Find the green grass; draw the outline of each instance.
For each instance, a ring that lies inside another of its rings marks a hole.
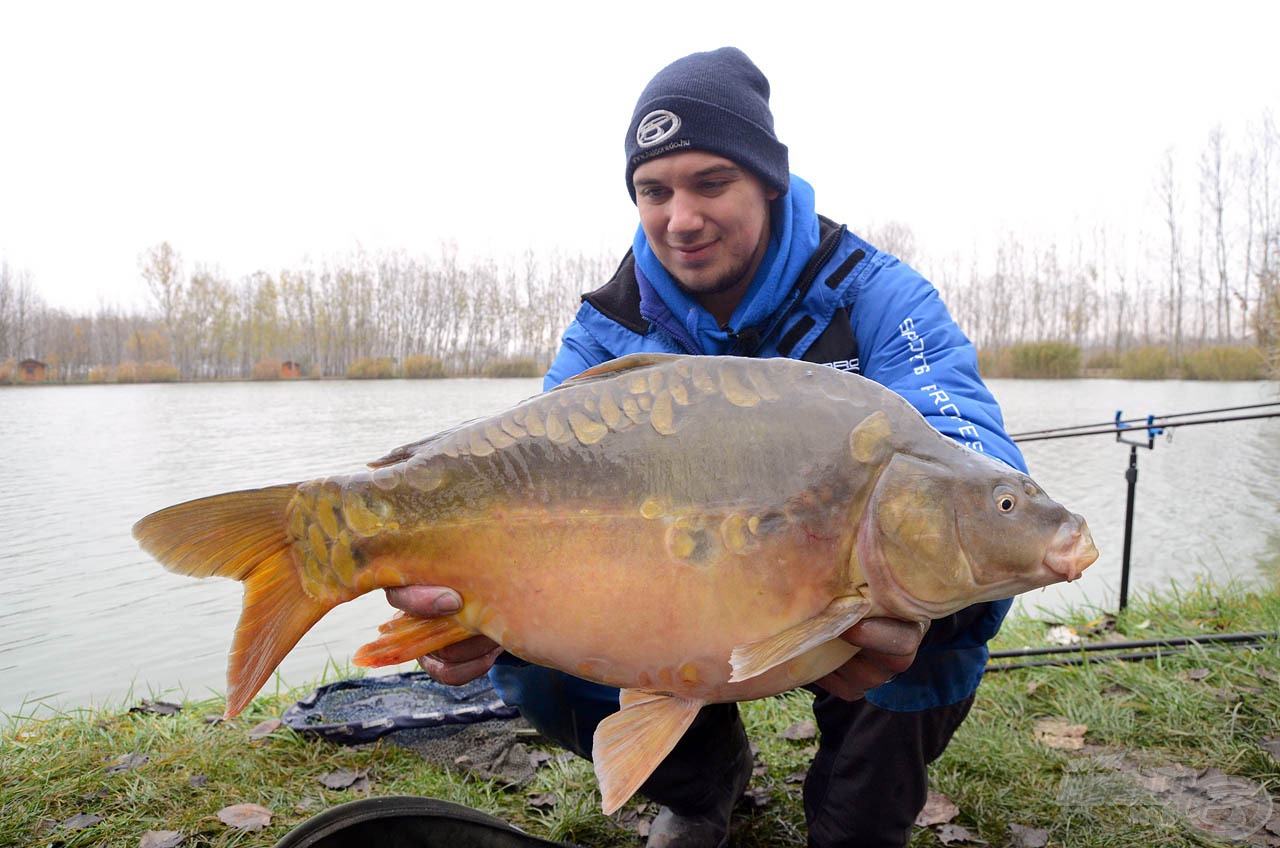
[[[284,728],[253,744],[248,731],[311,690],[307,688],[259,697],[245,714],[229,722],[205,723],[222,709],[221,700],[189,701],[178,715],[130,714],[125,707],[75,711],[49,716],[9,716],[0,736],[0,845],[135,846],[146,830],[180,830],[189,835],[183,846],[266,846],[318,811],[358,796],[321,787],[318,777],[337,768],[367,770],[374,794],[415,794],[447,799],[495,814],[537,835],[595,846],[636,846],[642,840],[619,818],[640,809],[642,819],[657,812],[635,800],[612,818],[603,817],[589,764],[581,761],[554,762],[539,769],[530,785],[517,790],[429,765],[415,754],[386,743],[350,749],[304,738]],[[1145,756],[1154,764],[1216,769],[1253,780],[1280,797],[1280,764],[1257,746],[1260,739],[1280,735],[1280,646],[1273,641],[1256,650],[1194,649],[1147,662],[1094,662],[1080,667],[1030,669],[988,674],[970,716],[932,772],[933,789],[946,793],[959,808],[956,823],[994,847],[1009,843],[1011,823],[1046,828],[1051,846],[1147,846],[1157,843],[1219,845],[1158,804],[1063,803],[1063,783],[1102,751]],[[1097,640],[1111,630],[1125,638],[1280,629],[1280,587],[1220,586],[1203,581],[1135,599],[1113,627],[1101,610],[1082,608],[1055,617]],[[739,806],[732,843],[740,848],[804,844],[799,785],[793,777],[808,765],[815,740],[787,741],[780,732],[797,720],[810,718],[806,693],[792,694],[744,705],[745,718],[764,767],[751,784],[770,798],[762,807]],[[1059,717],[1088,727],[1084,753],[1046,748],[1032,738],[1035,722]],[[271,826],[255,833],[236,832],[218,822],[218,809],[247,801],[275,811]],[[997,649],[1043,644],[1048,623],[1031,617],[1011,620],[996,642]],[[104,771],[118,756],[131,753],[149,756],[147,764],[116,775]],[[78,812],[102,816],[102,822],[76,831],[56,826]],[[942,844],[934,830],[917,830],[913,848]],[[551,808],[533,808],[529,797],[551,791],[561,799]],[[1194,669],[1208,669],[1202,680],[1191,679]],[[202,786],[190,785],[197,774],[208,778]]]

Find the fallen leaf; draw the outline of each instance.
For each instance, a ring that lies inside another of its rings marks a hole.
[[[212,725],[223,723],[225,721],[224,716],[217,714],[204,715],[203,720],[205,724]]]
[[[919,827],[928,827],[948,823],[958,815],[959,811],[957,806],[944,794],[935,792],[929,792],[924,806],[915,819],[915,825]]]
[[[972,842],[981,841],[970,831],[966,828],[958,825],[950,824],[945,824],[936,831],[937,838],[945,845],[949,845],[961,842]]]
[[[61,827],[74,830],[90,827],[103,821],[103,816],[94,814],[77,813],[59,823]]]
[[[293,805],[296,812],[305,813],[315,809],[319,803],[319,799],[309,796]]]
[[[138,713],[164,715],[173,715],[181,711],[182,707],[174,703],[162,701],[152,701],[144,698],[139,705],[130,708],[129,713]]]
[[[815,723],[810,720],[799,720],[792,724],[781,732],[781,737],[791,741],[801,741],[815,738],[817,735],[817,728]]]
[[[1201,667],[1188,670],[1184,673],[1185,678],[1192,680],[1199,681],[1209,677],[1210,671],[1208,668]]]
[[[256,725],[249,731],[248,735],[249,741],[258,741],[268,736],[283,725],[282,721],[277,718],[273,718],[261,722]]]
[[[1048,844],[1048,830],[1014,823],[1010,825],[1011,837],[1010,848],[1043,848]]]
[[[1081,641],[1080,637],[1072,627],[1064,625],[1058,625],[1050,628],[1046,635],[1046,639],[1051,645],[1062,646],[1070,646],[1079,645]]]
[[[1269,754],[1278,762],[1280,762],[1280,736],[1274,736],[1261,739],[1258,746],[1265,752]]]
[[[1081,631],[1082,635],[1091,636],[1114,632],[1117,627],[1117,620],[1115,615],[1107,614],[1099,618],[1085,624]]]
[[[1037,680],[1028,682],[1024,694],[1027,696],[1031,696],[1043,685],[1043,681]]]
[[[365,776],[367,772],[360,770],[359,771],[345,768],[341,768],[324,774],[319,777],[319,782],[329,789],[338,790],[350,788],[359,780]]]
[[[138,848],[175,848],[183,842],[186,836],[180,831],[159,831],[149,830],[143,833]]]
[[[552,761],[556,755],[552,752],[540,749],[534,749],[529,751],[529,760],[531,765],[536,769]]]
[[[760,787],[753,787],[744,792],[743,796],[754,808],[759,809],[769,804],[772,800],[772,792],[766,787]]]
[[[1132,694],[1132,690],[1119,683],[1115,684],[1112,684],[1101,690],[1101,695],[1114,696],[1123,696]]]
[[[559,803],[560,799],[558,795],[554,792],[547,792],[533,795],[529,797],[528,801],[529,805],[538,808],[549,808],[554,807]]]
[[[260,805],[251,803],[243,803],[226,807],[218,811],[217,816],[225,825],[239,830],[254,831],[258,830],[269,825],[273,814],[271,810]]]
[[[784,777],[784,782],[790,784],[803,784],[807,775],[807,770],[797,770],[790,773]]]
[[[635,830],[638,836],[643,839],[647,839],[652,827],[652,819],[646,818],[640,818],[635,824]]]
[[[768,766],[762,763],[754,766],[750,774],[754,777],[763,777],[768,771]]]
[[[1240,701],[1242,697],[1240,693],[1233,689],[1222,687],[1213,687],[1208,690],[1213,694],[1215,699],[1221,702],[1230,704]]]
[[[1044,719],[1036,722],[1033,732],[1036,741],[1047,747],[1065,750],[1081,750],[1084,746],[1084,736],[1088,729],[1086,725],[1073,725],[1064,720],[1052,719]]]
[[[108,774],[116,774],[132,770],[141,767],[150,761],[148,755],[133,753],[119,755],[104,771]]]
[[[202,788],[208,784],[208,777],[200,772],[189,777],[188,783],[191,788]]]

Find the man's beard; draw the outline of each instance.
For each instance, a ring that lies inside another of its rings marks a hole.
[[[746,270],[746,263],[732,269],[713,282],[709,287],[703,285],[695,289],[689,287],[674,274],[670,276],[681,291],[696,299],[699,296],[706,295],[719,294],[730,290],[742,283]]]

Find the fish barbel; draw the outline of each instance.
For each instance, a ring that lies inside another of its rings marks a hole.
[[[408,661],[479,633],[489,636],[518,657],[621,689],[621,710],[598,726],[592,753],[607,813],[622,805],[669,752],[705,703],[765,697],[809,683],[839,667],[857,651],[838,637],[863,617],[884,616],[920,621],[1078,576],[1098,555],[1084,521],[1047,497],[1029,477],[937,433],[906,401],[874,381],[796,360],[637,354],[608,363],[505,411],[397,449],[361,473],[203,498],[154,512],[133,527],[140,545],[173,572],[244,581],[244,606],[229,659],[227,716],[241,712],[302,635],[333,607],[377,588],[419,584],[452,586],[462,596],[462,609],[443,619],[396,616],[355,657],[359,665],[385,665]]]

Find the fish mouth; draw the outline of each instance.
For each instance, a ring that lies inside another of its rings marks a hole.
[[[1085,520],[1079,516],[1072,514],[1072,521],[1063,524],[1045,554],[1043,564],[1050,572],[1068,582],[1072,582],[1080,576],[1087,567],[1097,560],[1099,554]]]

